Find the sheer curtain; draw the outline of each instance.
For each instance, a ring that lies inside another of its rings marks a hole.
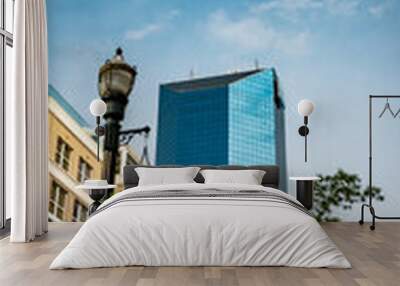
[[[14,62],[13,81],[13,92],[10,97],[6,99],[6,153],[6,185],[11,191],[11,233],[10,242],[28,242],[47,231],[48,186],[47,107],[48,86],[47,55],[47,29],[45,0],[17,0],[15,4]]]

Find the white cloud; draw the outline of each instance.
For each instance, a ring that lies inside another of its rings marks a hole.
[[[172,9],[174,10],[169,11],[167,14],[166,18],[169,20],[171,20],[176,17],[180,15],[180,10],[176,9]]]
[[[292,13],[300,10],[321,8],[323,4],[321,0],[273,0],[258,4],[250,8],[251,11],[256,13],[272,11],[275,10]]]
[[[348,16],[353,15],[359,11],[360,11],[361,5],[362,0],[324,0],[324,5],[328,12],[335,15],[344,15]]]
[[[125,38],[129,40],[137,40],[135,41],[141,40],[150,35],[159,32],[164,29],[166,25],[180,14],[180,10],[174,9],[166,13],[166,14],[161,20],[157,22],[151,23],[143,27],[136,29],[131,29],[125,32]]]
[[[162,28],[163,27],[159,24],[151,24],[139,29],[132,29],[126,32],[125,37],[130,40],[140,40],[153,33],[155,33],[161,30]]]
[[[275,13],[280,16],[286,18],[296,17],[299,13],[317,11],[320,13],[324,12],[333,15],[351,16],[364,10],[365,8],[371,14],[375,16],[379,16],[387,9],[387,1],[381,0],[379,4],[373,5],[361,0],[269,0],[262,3],[251,6],[250,11],[254,13],[261,13],[268,12]]]
[[[383,15],[388,9],[390,5],[390,3],[384,1],[378,4],[372,5],[368,8],[369,15],[370,14],[375,17],[379,18],[379,17],[383,16]]]
[[[255,52],[272,50],[279,51],[289,54],[303,54],[307,52],[309,48],[308,42],[310,36],[307,32],[295,33],[289,33],[282,31],[280,31],[271,26],[269,26],[260,19],[256,17],[252,16],[248,18],[244,18],[236,21],[229,18],[224,11],[220,10],[210,15],[207,24],[207,30],[209,35],[220,42],[229,46],[233,49],[238,48],[246,51]]]

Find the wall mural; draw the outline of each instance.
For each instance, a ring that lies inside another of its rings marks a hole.
[[[400,3],[393,0],[332,0],[282,1],[271,0],[231,1],[116,1],[92,1],[62,0],[47,2],[49,49],[49,218],[53,221],[85,221],[91,200],[85,191],[75,188],[85,180],[105,178],[117,184],[115,192],[122,191],[122,167],[131,164],[187,164],[237,165],[278,164],[281,168],[281,189],[295,195],[296,183],[288,179],[292,176],[317,176],[321,178],[315,187],[313,212],[319,220],[359,220],[360,206],[368,197],[368,94],[399,94]],[[399,204],[398,179],[400,99],[390,101],[394,116],[388,112],[379,118],[386,101],[374,104],[374,190],[375,206],[381,215],[395,215]],[[91,100],[102,97],[109,107],[101,122],[114,127],[115,134],[102,139],[98,161],[95,131],[96,121],[89,111]],[[308,119],[307,162],[304,161],[304,138],[297,133],[304,120],[296,106],[303,99],[310,99],[316,108]],[[118,90],[118,97],[108,97],[105,86]],[[111,65],[125,65],[110,73]]]

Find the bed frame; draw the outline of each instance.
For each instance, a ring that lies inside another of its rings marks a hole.
[[[222,166],[202,165],[198,165],[195,167],[199,167],[202,169],[210,169],[233,170],[245,170],[249,169],[256,170],[262,170],[267,171],[262,180],[262,185],[268,187],[279,189],[279,167],[274,165],[255,165],[251,166],[229,165]],[[184,166],[172,165],[149,166],[135,165],[126,165],[123,170],[123,175],[124,189],[135,187],[138,185],[139,179],[138,175],[135,170],[135,168],[139,167],[156,168],[154,167],[161,168],[182,167]],[[204,183],[204,179],[202,175],[198,173],[194,180],[198,183]]]

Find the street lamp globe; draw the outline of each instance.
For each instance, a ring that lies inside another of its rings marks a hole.
[[[104,102],[109,106],[107,112],[104,116],[105,118],[110,117],[119,120],[123,119],[125,107],[128,102],[128,97],[133,88],[134,83],[137,72],[135,67],[126,63],[123,56],[123,52],[121,48],[117,48],[115,55],[110,59],[106,61],[104,65],[100,68],[98,85],[99,93]]]
[[[303,116],[305,117],[310,115],[313,111],[314,110],[314,106],[313,102],[307,99],[302,99],[298,104],[298,113]]]
[[[90,111],[93,116],[98,117],[103,116],[106,112],[107,107],[104,101],[100,99],[95,99],[91,102],[90,107]]]

